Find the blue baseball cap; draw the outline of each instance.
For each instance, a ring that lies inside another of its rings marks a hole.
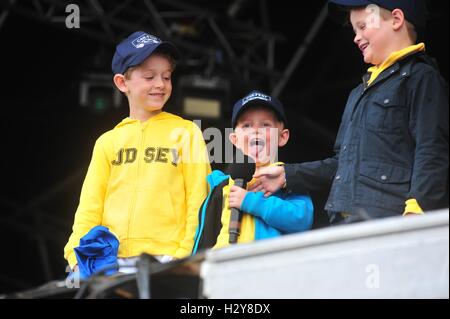
[[[328,0],[328,9],[330,16],[341,22],[345,21],[346,17],[346,13],[340,8],[345,7],[361,7],[374,4],[391,11],[395,9],[401,9],[405,15],[405,19],[416,27],[416,29],[423,30],[426,26],[426,17],[427,15],[426,0],[375,0],[371,1],[365,0]]]
[[[233,107],[232,118],[231,124],[233,129],[234,129],[237,123],[237,119],[242,112],[251,105],[263,105],[267,106],[274,111],[278,119],[283,122],[286,127],[287,123],[287,120],[282,103],[277,99],[263,93],[259,91],[254,90],[241,99],[236,102]]]
[[[116,50],[112,60],[112,70],[114,74],[124,74],[129,67],[135,66],[140,64],[158,48],[166,50],[175,60],[179,59],[181,55],[178,49],[172,43],[168,42],[162,41],[157,37],[142,31],[136,31],[116,46]]]

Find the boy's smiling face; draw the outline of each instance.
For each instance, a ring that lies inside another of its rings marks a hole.
[[[278,147],[284,146],[287,142],[289,137],[289,131],[285,129],[283,123],[280,122],[272,111],[266,107],[260,107],[256,106],[244,111],[239,117],[234,131],[229,137],[232,144],[246,155],[252,158],[258,166],[269,164],[275,161],[278,151]]]
[[[355,35],[354,41],[363,54],[364,60],[366,63],[374,65],[379,65],[384,62],[392,51],[392,19],[389,18],[387,12],[382,10],[374,11],[364,8],[359,9],[352,9],[350,13],[350,19]]]
[[[144,120],[150,116],[160,113],[165,104],[171,95],[172,91],[172,82],[171,77],[173,68],[169,60],[166,56],[158,54],[153,54],[137,67],[130,68],[123,77],[121,84],[123,86],[118,86],[121,91],[127,94],[130,107],[130,117],[133,118]]]

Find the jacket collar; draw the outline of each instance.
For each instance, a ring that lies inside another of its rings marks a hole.
[[[398,73],[401,73],[400,77],[409,77],[413,63],[410,62],[414,59],[418,59],[428,64],[437,69],[437,65],[435,61],[431,58],[427,56],[425,52],[419,51],[421,52],[413,52],[405,56],[401,59],[385,70],[369,85],[368,84],[369,78],[370,80],[371,73],[366,73],[362,78],[365,91],[366,90],[374,86],[392,76]]]
[[[210,186],[210,190],[217,186],[225,180],[229,179],[230,176],[223,173],[222,171],[218,170],[213,170],[207,177],[207,181]]]

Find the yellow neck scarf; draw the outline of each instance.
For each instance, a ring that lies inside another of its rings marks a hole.
[[[418,43],[420,44],[410,46],[398,51],[392,52],[389,56],[381,65],[377,66],[373,66],[368,69],[368,71],[371,75],[367,85],[371,85],[382,72],[402,58],[408,54],[417,52],[421,51],[425,51],[425,43]]]

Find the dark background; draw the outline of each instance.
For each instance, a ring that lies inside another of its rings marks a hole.
[[[0,30],[2,74],[0,102],[1,110],[1,135],[4,141],[1,161],[3,186],[0,194],[0,239],[3,245],[0,269],[0,294],[30,288],[51,280],[65,278],[65,264],[63,248],[70,234],[82,183],[96,138],[129,114],[126,103],[117,108],[107,105],[92,105],[84,107],[79,106],[79,86],[86,72],[98,72],[111,75],[110,63],[114,50],[114,42],[131,32],[116,33],[116,38],[105,40],[92,37],[82,32],[84,27],[95,23],[81,20],[81,29],[66,29],[63,20],[38,18],[2,0],[0,8]],[[282,36],[275,46],[274,69],[283,72],[297,49],[301,44],[310,45],[279,97],[285,106],[291,129],[291,140],[281,152],[280,159],[286,162],[300,162],[321,159],[330,156],[335,136],[347,96],[352,88],[356,86],[366,69],[359,51],[353,43],[352,31],[327,19],[310,44],[302,42],[326,1],[295,2],[267,0],[264,5],[269,18],[264,27]],[[203,121],[202,129],[212,126],[223,128],[228,126],[231,104],[252,89],[259,89],[270,93],[276,83],[280,80],[279,76],[265,76],[255,73],[246,79],[241,65],[233,65],[226,58],[214,60],[212,71],[201,52],[193,53],[182,47],[183,54],[187,53],[188,58],[178,66],[174,76],[174,93],[166,110],[181,114],[179,104],[185,91],[180,85],[182,76],[192,74],[216,74],[227,80],[231,88],[225,93],[218,93],[225,103],[221,121]],[[448,81],[448,29],[449,16],[448,1],[429,1],[429,22],[426,38],[427,52],[436,58],[444,78]],[[214,13],[218,24],[229,38],[233,47],[245,41],[225,13],[232,1],[191,0],[182,2],[194,5]],[[234,19],[258,26],[264,22],[260,19],[261,0],[245,0]],[[199,26],[199,39],[186,37],[183,41],[202,42],[206,51],[213,48],[222,53],[217,37]],[[315,229],[326,226],[326,216],[322,209],[325,193],[313,194],[316,211]],[[107,13],[123,1],[100,1]],[[150,24],[142,23],[142,29],[161,36]],[[158,9],[165,9],[166,1],[152,1]],[[59,1],[85,5],[88,1]],[[49,9],[52,1],[43,1],[44,9]],[[130,6],[141,5],[140,1],[128,1]],[[64,10],[59,9],[59,16],[65,16]],[[99,90],[107,98],[109,93]],[[223,168],[215,163],[212,168]]]

